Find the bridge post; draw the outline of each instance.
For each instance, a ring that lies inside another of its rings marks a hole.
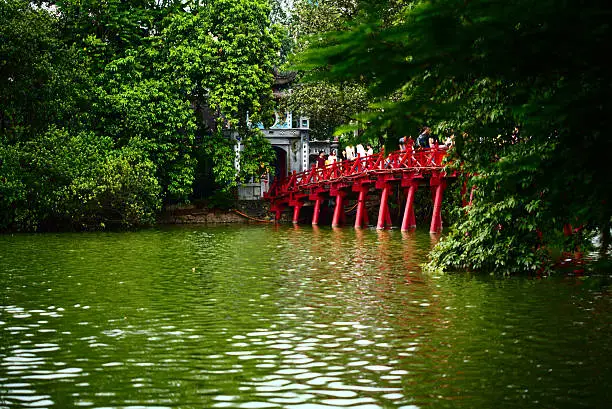
[[[281,219],[282,213],[285,207],[286,206],[282,203],[273,203],[270,210],[274,212],[275,212],[275,221],[277,221],[277,222]]]
[[[442,231],[442,226],[441,207],[443,195],[446,185],[446,180],[439,175],[436,177],[432,177],[431,181],[431,185],[435,190],[433,212],[430,227],[430,233],[438,233]]]
[[[391,222],[389,210],[388,203],[391,186],[389,183],[384,183],[382,190],[381,199],[378,216],[377,229],[384,229],[386,225],[391,225]]]
[[[318,225],[321,206],[323,199],[321,196],[317,196],[315,200],[315,204],[314,208],[312,221],[312,225]]]
[[[297,193],[295,194],[291,194],[289,202],[289,206],[293,206],[293,217],[292,221],[295,225],[296,224],[300,221],[299,220],[300,211],[304,204],[304,203],[303,199],[308,195]]]
[[[347,194],[342,190],[338,189],[334,189],[329,193],[335,196],[336,200],[332,223],[332,227],[337,227],[341,226],[344,222],[346,217],[344,210],[344,198]]]
[[[418,188],[418,185],[416,181],[412,180],[407,190],[406,206],[404,210],[403,220],[402,221],[401,231],[408,231],[416,227],[416,222],[414,210],[414,200],[415,194]]]
[[[366,201],[369,188],[367,185],[360,185],[353,188],[353,191],[359,192],[356,217],[354,227],[357,229],[363,228],[368,223],[368,219],[366,207]]]
[[[311,192],[309,196],[309,200],[314,201],[314,208],[312,220],[312,225],[319,225],[319,219],[321,208],[324,198],[324,192],[321,188],[317,188],[314,192]]]
[[[294,209],[292,222],[293,224],[297,224],[299,221],[299,217],[300,211],[303,205],[303,202],[297,202],[293,205],[294,207]]]

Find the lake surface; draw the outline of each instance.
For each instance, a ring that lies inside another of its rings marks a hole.
[[[175,227],[123,233],[0,235],[0,408],[69,408],[73,407],[120,408],[318,408],[604,408],[612,406],[612,304],[610,276],[543,278],[497,278],[462,274],[437,276],[422,273],[419,266],[437,239],[429,233],[300,227],[264,226]]]

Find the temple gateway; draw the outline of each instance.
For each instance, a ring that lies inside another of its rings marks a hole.
[[[276,154],[276,158],[272,166],[273,171],[259,181],[253,180],[249,183],[244,183],[238,186],[238,199],[243,200],[259,200],[268,189],[271,182],[276,178],[284,176],[294,172],[301,172],[309,169],[321,151],[329,154],[332,148],[330,140],[320,141],[311,141],[309,134],[310,123],[308,117],[302,116],[295,118],[291,112],[280,113],[276,111],[274,124],[268,128],[264,128],[262,124],[257,125],[262,131],[264,135],[270,142]],[[291,93],[290,84],[295,78],[295,73],[284,73],[276,72],[273,93],[278,100]],[[236,153],[235,166],[239,171],[239,160],[242,147],[241,142],[235,134],[232,138],[236,140],[234,147]]]

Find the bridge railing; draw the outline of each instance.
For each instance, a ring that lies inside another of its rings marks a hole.
[[[276,179],[263,197],[271,198],[310,188],[319,185],[344,179],[349,181],[366,173],[391,173],[406,170],[416,171],[443,167],[442,163],[448,148],[435,146],[432,148],[420,149],[416,150],[396,151],[387,154],[383,152],[363,157],[359,157],[353,160],[346,160],[339,162],[335,162],[324,167],[318,167],[314,165],[308,170],[299,173],[295,172],[285,177]]]

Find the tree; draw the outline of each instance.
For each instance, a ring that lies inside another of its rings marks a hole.
[[[348,31],[331,32],[309,46],[301,56],[301,65],[314,68],[312,79],[339,82],[361,79],[369,83],[369,92],[378,102],[360,117],[372,132],[380,133],[394,125],[406,132],[426,123],[454,129],[463,173],[479,175],[471,179],[477,193],[472,207],[432,253],[432,266],[448,269],[463,268],[503,272],[537,270],[551,262],[550,247],[572,250],[595,232],[609,233],[612,188],[601,169],[612,143],[605,133],[610,127],[611,76],[600,60],[611,39],[610,27],[606,20],[611,6],[595,0],[582,1],[580,5],[560,0],[545,0],[536,3],[526,0],[504,2],[439,0],[435,1],[416,1],[405,4],[392,20],[387,17],[397,3],[362,1],[361,12]],[[580,237],[565,238],[561,233],[568,224],[580,228]]]
[[[163,33],[167,51],[168,69],[173,72],[173,82],[183,84],[184,91],[193,105],[201,107],[219,120],[208,132],[200,128],[204,148],[214,164],[213,173],[220,188],[235,186],[236,176],[233,168],[234,156],[229,141],[224,140],[222,130],[228,128],[237,130],[246,141],[256,137],[246,124],[247,115],[255,123],[270,117],[273,110],[272,87],[273,69],[278,60],[277,52],[281,45],[282,29],[270,23],[270,7],[267,1],[240,1],[218,0],[195,7],[193,13],[182,13],[173,15],[168,26]],[[273,155],[271,146],[262,139],[262,143],[246,145],[242,169],[259,167],[262,157],[266,166]],[[253,163],[244,161],[252,157]],[[254,152],[248,152],[255,145]]]
[[[220,0],[201,2],[139,0],[130,2],[119,1],[73,0],[32,2],[10,0],[0,3],[1,71],[6,81],[0,82],[0,182],[1,208],[8,211],[0,227],[32,229],[53,224],[89,225],[97,220],[106,225],[111,219],[127,225],[150,222],[162,203],[187,201],[191,197],[198,158],[215,161],[218,186],[235,185],[235,173],[226,172],[234,160],[215,153],[226,148],[230,141],[220,137],[226,127],[239,128],[255,151],[245,156],[245,170],[269,160],[271,147],[247,132],[246,113],[254,119],[265,118],[272,108],[272,67],[277,63],[280,31],[270,23],[270,7],[267,1],[238,1]],[[44,156],[43,162],[35,158],[37,152]],[[73,154],[64,150],[71,146]]]
[[[338,127],[356,119],[356,114],[366,109],[370,100],[367,89],[360,80],[352,80],[339,83],[333,83],[323,80],[315,82],[301,82],[299,76],[292,92],[287,101],[288,109],[292,111],[310,117],[311,130],[310,134],[312,138],[322,140],[330,138]],[[331,31],[344,30],[346,26],[358,13],[358,3],[352,0],[338,1],[322,1],[314,2],[306,0],[299,0],[294,2],[289,25],[289,33],[295,39],[292,52],[299,52],[320,35]],[[303,71],[307,73],[310,67],[304,67]]]
[[[367,91],[365,87],[356,83],[333,84],[321,81],[321,82],[297,84],[288,99],[287,105],[289,110],[309,117],[311,125],[310,135],[313,139],[322,140],[330,138],[338,127],[355,119],[357,114],[368,107]]]
[[[57,20],[45,10],[32,8],[26,1],[8,0],[0,3],[0,136],[0,142],[7,143],[29,135],[46,128],[47,124],[54,119],[71,100],[66,89],[67,84],[72,79],[74,60],[67,49],[56,34],[59,27]]]

